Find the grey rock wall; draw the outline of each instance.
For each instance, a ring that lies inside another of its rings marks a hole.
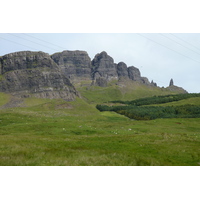
[[[92,66],[93,66],[91,74],[92,75],[92,79],[95,80],[95,79],[100,77],[104,78],[108,81],[110,81],[114,79],[118,79],[118,76],[116,68],[116,64],[114,62],[113,58],[108,55],[105,51],[101,52],[101,53],[96,55],[92,61]]]
[[[90,80],[92,84],[103,87],[106,87],[110,81],[115,80],[115,81],[128,80],[136,81],[142,84],[153,86],[157,84],[153,82],[150,83],[146,77],[141,77],[139,69],[133,66],[129,67],[123,62],[119,62],[118,64],[114,63],[114,59],[104,51],[95,55],[94,59],[92,61],[86,51],[65,51],[51,55],[43,52],[22,51],[8,54],[0,57],[0,92],[8,92],[26,97],[32,95],[43,98],[62,98],[68,100],[73,100],[76,96],[80,96],[73,85],[74,81]]]
[[[86,51],[64,51],[62,52],[53,54],[51,57],[54,61],[61,69],[64,74],[71,80],[73,80],[79,77],[82,78],[87,78],[91,79],[91,60]]]
[[[31,52],[18,52],[6,55],[0,58],[1,68],[1,73],[3,77],[0,82],[0,92],[8,92],[21,95],[21,97],[27,97],[32,95],[34,96],[47,97],[48,93],[50,98],[63,98],[66,100],[72,100],[79,95],[72,84],[70,82],[68,78],[64,76],[60,69],[57,65],[51,58],[48,54],[41,52]]]

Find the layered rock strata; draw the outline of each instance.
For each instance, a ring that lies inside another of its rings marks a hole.
[[[64,76],[60,69],[57,65],[51,58],[48,54],[41,52],[35,52],[25,51],[23,52],[19,52],[8,54],[0,58],[1,68],[1,72],[0,89],[1,92],[8,92],[21,97],[26,97],[33,96],[43,98],[62,98],[69,101],[74,100],[76,96],[79,96],[79,94],[66,76]]]
[[[8,54],[0,57],[0,92],[8,92],[21,97],[26,97],[33,96],[43,98],[62,98],[69,101],[74,100],[76,96],[80,96],[73,85],[73,83],[77,83],[83,82],[103,87],[107,87],[110,82],[116,83],[126,81],[126,80],[133,81],[150,86],[157,87],[157,84],[152,81],[151,84],[146,77],[142,77],[139,69],[133,66],[128,67],[124,62],[115,63],[113,58],[104,51],[95,55],[93,60],[90,59],[87,52],[83,51],[65,51],[51,55],[41,52],[22,51]],[[169,89],[174,90],[176,89],[171,80]]]
[[[61,69],[65,76],[67,76],[71,81],[75,81],[77,79],[91,79],[91,60],[86,51],[64,51],[62,52],[53,54],[51,57],[54,61]]]

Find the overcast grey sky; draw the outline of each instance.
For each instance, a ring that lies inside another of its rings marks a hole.
[[[181,34],[167,33],[141,33],[92,33],[52,33],[54,34],[46,33],[0,33],[0,56],[13,52],[26,50],[37,51],[43,51],[51,54],[65,50],[86,50],[92,60],[97,53],[105,51],[114,59],[115,63],[123,61],[129,66],[134,66],[140,69],[142,76],[147,77],[150,81],[154,80],[160,87],[164,86],[164,87],[168,86],[170,79],[174,78],[174,84],[182,87],[189,92],[200,92],[199,86],[200,82],[199,76],[200,72],[200,34],[196,33]]]
[[[140,69],[142,76],[147,76],[151,82],[152,78],[160,86],[168,86],[170,79],[173,78],[175,84],[184,88],[189,92],[199,92],[200,81],[199,77],[200,71],[200,29],[199,22],[200,16],[198,0],[125,0],[121,1],[111,0],[103,0],[99,1],[91,0],[58,0],[54,1],[40,0],[29,1],[25,0],[7,0],[1,2],[0,22],[0,56],[13,52],[25,50],[42,51],[52,54],[59,51],[68,50],[86,50],[92,59],[97,52],[106,51],[113,58],[116,63],[123,61],[129,66],[133,65]],[[77,198],[76,194],[80,198],[94,199],[94,194],[100,194],[100,199],[106,199],[121,198],[128,199],[132,198],[143,199],[161,199],[165,193],[165,199],[194,199],[199,195],[197,171],[189,168],[185,169],[179,168],[175,170],[171,168],[147,168],[143,169],[139,168],[133,170],[115,169],[112,179],[108,171],[104,168],[103,174],[99,167],[95,172],[93,168],[87,168],[88,171],[79,171],[78,176],[84,179],[78,182],[83,183],[78,189],[81,192],[77,192],[77,179],[76,178],[77,170],[72,172],[72,177],[67,177],[67,186],[71,186],[66,193],[66,179],[58,179],[57,170],[53,175],[51,168],[46,179],[37,167],[37,171],[30,169],[35,180],[32,180],[23,170],[18,173],[9,169],[8,173],[2,172],[6,175],[2,182],[7,182],[9,173],[14,180],[9,182],[9,188],[5,186],[1,193],[7,198],[11,194],[15,200],[23,185],[27,189],[20,193],[20,199],[27,199],[27,196],[32,192],[34,197],[38,198],[38,196],[53,199],[58,198],[63,200],[69,193],[72,200]],[[38,176],[43,187],[41,191],[38,186]],[[96,192],[88,194],[88,188]],[[109,187],[103,187],[105,184],[105,179],[108,183]],[[99,181],[99,173],[102,178],[103,182]],[[29,191],[32,187],[36,192]],[[133,179],[129,179],[132,172]],[[10,35],[6,33],[19,33]],[[170,33],[183,33],[172,35]],[[80,176],[86,174],[87,178]],[[76,182],[76,187],[74,187],[74,179]],[[55,34],[43,34],[45,33],[57,33]],[[169,192],[166,192],[166,188],[169,188]],[[20,34],[22,33],[28,33],[28,35]],[[31,34],[33,33],[44,33],[42,34]],[[17,192],[10,192],[12,189]],[[66,34],[56,34],[58,33],[68,33]],[[168,33],[163,35],[158,33]],[[20,179],[16,175],[20,174]],[[103,192],[99,192],[100,187]],[[132,189],[134,185],[135,190]]]
[[[134,66],[140,69],[142,75],[155,82],[161,87],[167,87],[171,78],[174,78],[174,84],[183,88],[190,92],[200,92],[199,86],[200,82],[199,76],[200,72],[200,46],[199,11],[199,2],[195,0],[186,1],[178,0],[159,1],[161,0],[127,0],[121,1],[103,0],[99,1],[89,0],[78,0],[70,1],[58,0],[52,4],[45,0],[36,0],[28,5],[26,0],[10,0],[2,2],[1,7],[10,9],[2,9],[0,13],[1,21],[0,28],[0,56],[13,52],[26,50],[39,51],[43,51],[51,54],[65,50],[83,50],[87,51],[91,59],[98,53],[105,51],[113,58],[116,63],[123,61],[129,66]]]

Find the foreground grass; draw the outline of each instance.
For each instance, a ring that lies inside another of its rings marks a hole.
[[[62,165],[77,165],[82,166],[86,165],[95,166],[110,165],[108,166],[117,165],[125,166],[132,165],[153,165],[164,166],[185,165],[189,166],[196,165],[200,165],[200,119],[163,119],[148,121],[135,121],[112,112],[105,112],[101,113],[95,109],[95,105],[90,105],[78,98],[75,102],[67,102],[59,100],[26,99],[25,103],[29,107],[0,110],[0,165],[4,166],[17,165],[30,166],[55,165],[57,166]]]

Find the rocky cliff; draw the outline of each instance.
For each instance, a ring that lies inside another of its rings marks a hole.
[[[74,100],[75,97],[78,96],[78,93],[67,77],[63,75],[63,74],[58,66],[51,58],[48,54],[41,52],[35,52],[26,51],[22,52],[19,52],[8,54],[0,58],[1,77],[0,82],[0,92],[8,92],[21,97],[26,97],[33,96],[43,98],[62,98],[66,100]]]
[[[153,86],[146,77],[142,77],[138,68],[132,66],[128,67],[127,66],[124,62],[119,62],[118,64],[114,63],[114,62],[113,58],[109,56],[106,52],[105,53],[104,51],[99,54],[98,53],[92,61],[92,67],[93,65],[92,72],[92,77],[94,84],[96,81],[96,85],[102,86],[102,85],[98,83],[103,83],[103,86],[107,85],[104,83],[107,82],[114,80],[120,81],[125,80],[131,80],[141,82],[139,83]]]
[[[92,72],[92,78],[95,79],[99,77],[105,78],[105,79],[109,81],[113,79],[118,79],[118,75],[117,73],[116,66],[112,57],[111,57],[104,51],[99,54],[98,53],[92,61],[92,67],[93,65]]]
[[[117,63],[119,64],[114,63],[114,59],[110,56],[104,51],[100,53],[96,54],[93,60],[91,60],[86,51],[64,51],[62,52],[53,54],[51,57],[54,61],[61,69],[65,76],[67,76],[73,84],[74,83],[79,82],[85,80],[91,80],[91,83],[98,86],[105,87],[109,84],[108,83],[114,80],[119,81],[126,79],[130,79],[131,80],[140,82],[142,84],[151,85],[147,78],[141,77],[139,69],[133,66],[129,67],[123,62]]]
[[[8,54],[0,57],[0,92],[8,92],[20,97],[26,97],[33,96],[43,98],[62,98],[69,101],[74,100],[76,96],[80,96],[73,85],[73,83],[82,82],[86,81],[90,84],[104,87],[108,86],[108,83],[119,83],[127,80],[130,81],[135,81],[139,83],[154,87],[158,87],[152,80],[151,84],[146,77],[142,77],[139,69],[133,66],[128,67],[124,62],[115,63],[113,58],[104,51],[95,55],[94,59],[92,61],[86,51],[65,51],[51,55],[43,52],[38,52],[24,51],[22,52],[17,52]],[[171,86],[170,90],[175,90],[176,86]]]
[[[91,60],[86,51],[64,51],[62,52],[53,54],[51,57],[54,61],[61,69],[65,76],[66,76],[72,81],[76,81],[76,79],[91,79]]]

